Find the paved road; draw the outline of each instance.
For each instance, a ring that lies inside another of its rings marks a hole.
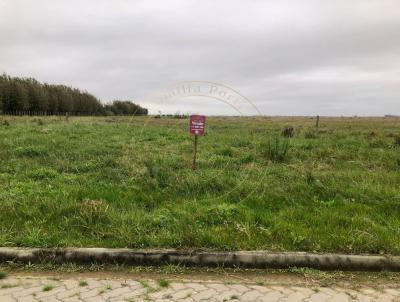
[[[88,302],[107,301],[113,302],[118,301],[305,301],[314,302],[331,301],[400,301],[400,284],[389,287],[374,288],[367,286],[355,289],[332,286],[326,287],[280,285],[264,285],[246,282],[240,283],[213,280],[209,281],[178,280],[170,281],[162,279],[158,281],[126,278],[108,278],[104,276],[98,278],[77,276],[61,277],[61,279],[47,276],[24,276],[12,276],[0,281],[0,302],[36,302],[40,301],[57,302],[71,302],[84,301]]]

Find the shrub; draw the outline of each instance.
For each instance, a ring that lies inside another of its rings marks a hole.
[[[269,138],[268,142],[262,146],[263,154],[265,158],[274,162],[282,162],[286,160],[287,159],[290,146],[289,141],[288,139],[282,139],[278,137],[272,137],[274,138]]]
[[[294,128],[291,126],[287,126],[289,127],[285,127],[282,132],[282,134],[285,138],[286,137],[290,138],[294,136]]]
[[[176,119],[185,119],[189,116],[182,114],[177,113],[173,115],[173,118]]]

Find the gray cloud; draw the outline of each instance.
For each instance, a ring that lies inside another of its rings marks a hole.
[[[157,104],[148,97],[178,81],[205,80],[227,84],[253,100],[263,113],[278,115],[320,114],[327,115],[367,115],[400,114],[400,4],[398,0],[301,0],[257,0],[245,1],[233,0],[205,1],[185,0],[139,0],[135,1],[121,0],[52,1],[48,0],[0,0],[0,71],[16,76],[31,76],[50,83],[63,83],[85,89],[106,101],[116,98],[133,99],[157,112]],[[202,112],[202,99],[175,100],[170,106],[158,105],[159,111]],[[231,109],[222,104],[208,100],[203,102],[206,113],[231,114]]]

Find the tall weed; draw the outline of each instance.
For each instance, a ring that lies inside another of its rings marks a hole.
[[[264,157],[268,160],[275,162],[282,162],[286,160],[287,160],[290,147],[290,143],[289,139],[277,137],[270,137],[268,141],[262,145],[262,152]]]

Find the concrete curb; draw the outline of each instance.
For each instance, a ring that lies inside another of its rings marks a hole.
[[[227,252],[164,250],[152,250],[116,249],[94,248],[15,248],[0,247],[0,263],[9,261],[39,263],[47,262],[60,263],[72,262],[81,264],[90,263],[102,263],[140,265],[150,265],[179,264],[187,266],[207,266],[259,268],[273,268],[280,269],[294,267],[305,267],[326,270],[383,271],[400,271],[400,256],[358,255],[328,254],[297,253],[272,253],[264,251],[249,251]]]

